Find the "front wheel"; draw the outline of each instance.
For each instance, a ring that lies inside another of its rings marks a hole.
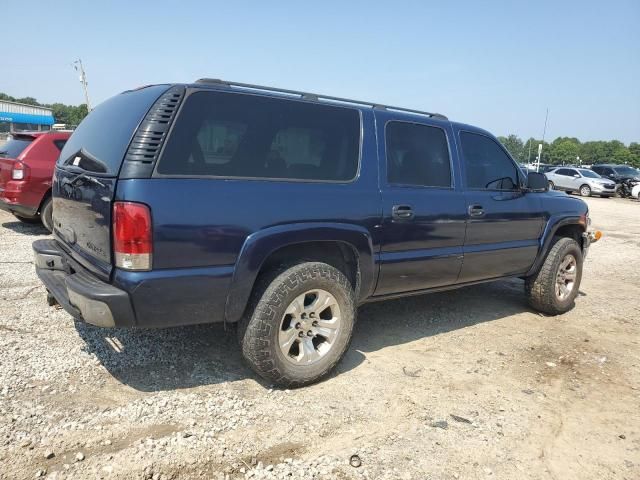
[[[580,192],[581,196],[586,197],[592,196],[591,195],[591,188],[587,185],[582,185],[580,188]]]
[[[353,287],[343,273],[328,264],[317,262],[306,262],[264,277],[256,287],[251,304],[238,328],[238,333],[243,355],[253,370],[265,379],[285,387],[302,386],[316,381],[330,372],[342,357],[350,342],[355,322],[356,311]]]
[[[525,289],[530,305],[535,309],[548,314],[555,315],[562,314],[573,308],[575,299],[578,293],[582,275],[583,259],[581,248],[573,238],[560,238],[554,243],[538,273],[525,280]]]

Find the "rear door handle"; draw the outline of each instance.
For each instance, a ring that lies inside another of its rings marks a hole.
[[[468,209],[469,215],[473,217],[479,217],[484,216],[485,213],[483,207],[480,205],[470,205]]]
[[[392,218],[395,220],[410,220],[414,218],[414,213],[410,205],[394,205],[392,208]]]

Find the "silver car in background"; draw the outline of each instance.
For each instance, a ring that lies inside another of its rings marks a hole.
[[[559,167],[545,173],[551,189],[567,191],[567,193],[578,192],[583,196],[598,195],[602,197],[611,197],[616,195],[616,184],[612,181],[599,175],[590,169],[569,167]]]

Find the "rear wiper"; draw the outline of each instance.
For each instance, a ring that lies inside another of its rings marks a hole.
[[[72,185],[76,183],[78,181],[84,179],[97,185],[103,188],[105,188],[105,184],[104,184],[95,178],[96,177],[89,176],[87,172],[82,172],[73,178],[72,180],[68,181],[68,184]]]

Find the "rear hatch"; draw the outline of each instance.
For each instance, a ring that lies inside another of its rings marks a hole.
[[[118,174],[135,131],[153,104],[168,87],[167,85],[156,85],[122,93],[100,104],[84,119],[66,143],[57,162],[53,183],[53,212],[54,234],[74,259],[101,278],[108,279],[112,270],[111,221],[112,204],[115,194]]]
[[[35,140],[35,136],[24,134],[15,134],[5,143],[0,146],[0,194],[4,189],[8,181],[12,180],[12,171],[15,163],[18,158],[31,143]]]

